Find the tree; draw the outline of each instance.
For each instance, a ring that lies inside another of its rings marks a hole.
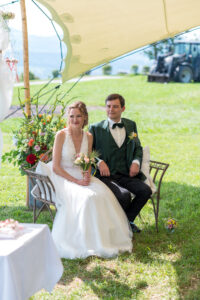
[[[143,66],[142,72],[145,76],[146,75],[149,73],[150,67],[148,66]]]
[[[57,70],[53,70],[52,73],[53,78],[58,78],[60,76],[60,72]]]
[[[131,73],[135,75],[139,74],[138,73],[138,65],[134,64],[136,65],[132,65],[131,68]]]
[[[91,70],[87,70],[89,71],[85,72],[85,75],[89,76],[91,74]]]
[[[122,76],[126,76],[128,73],[124,71],[119,71],[117,74],[117,75]]]
[[[161,42],[155,43],[151,45],[150,46],[148,50],[144,50],[144,54],[148,56],[150,60],[157,60],[158,56],[172,51],[174,47],[175,38],[171,38],[164,40]]]
[[[109,64],[106,65],[102,67],[102,71],[104,75],[111,75],[112,71],[112,69],[111,65],[107,65]]]
[[[29,71],[29,80],[35,80],[40,79],[40,78],[36,76],[33,72]],[[24,75],[22,72],[19,77],[19,80],[22,81],[24,80]]]

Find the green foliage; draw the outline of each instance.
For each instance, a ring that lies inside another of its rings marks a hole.
[[[145,76],[146,75],[149,73],[150,67],[148,66],[143,66],[142,72]]]
[[[155,43],[149,46],[148,50],[145,50],[144,53],[148,56],[150,60],[157,60],[158,56],[170,51],[173,50],[174,46],[175,38],[171,38],[164,40],[161,42]]]
[[[131,68],[131,73],[135,75],[139,74],[138,73],[138,65],[132,65]]]
[[[112,71],[112,69],[111,65],[107,65],[109,64],[105,65],[102,67],[102,71],[104,75],[111,75]]]
[[[57,78],[60,77],[60,73],[59,70],[53,70],[52,73],[53,78]]]
[[[89,76],[91,74],[91,70],[89,70],[84,74],[87,75]]]
[[[116,74],[120,76],[124,76],[128,75],[128,73],[123,71],[120,71]]]
[[[37,80],[40,78],[36,76],[33,72],[29,71],[29,80]],[[19,77],[19,80],[22,81],[24,80],[24,75],[22,72]]]

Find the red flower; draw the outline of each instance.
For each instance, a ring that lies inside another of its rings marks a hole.
[[[41,147],[42,152],[43,151],[47,151],[47,145],[44,145],[44,143]]]
[[[35,164],[36,160],[37,162],[37,158],[34,154],[30,154],[26,157],[26,161],[32,165]]]

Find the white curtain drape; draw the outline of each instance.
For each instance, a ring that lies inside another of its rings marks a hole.
[[[67,46],[67,55],[65,59],[65,67],[62,74],[63,81],[67,80],[81,74],[94,67],[107,62],[119,56],[127,53],[133,50],[160,40],[172,37],[177,34],[200,25],[200,0],[118,0],[36,0],[47,7],[51,13],[54,20],[60,25],[63,30],[64,36],[63,40]]]
[[[9,34],[4,22],[4,21],[0,15],[0,122],[2,122],[5,117],[8,113],[12,100],[13,91],[13,87],[15,78],[13,74],[4,60],[2,55],[2,51],[6,49],[8,47],[9,43]],[[1,130],[0,131],[0,167],[1,165],[1,160],[3,144],[3,138]]]

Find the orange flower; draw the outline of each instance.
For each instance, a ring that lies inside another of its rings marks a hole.
[[[42,118],[42,114],[38,114],[38,117],[41,118]]]
[[[31,138],[28,143],[28,146],[31,147],[32,147],[34,143],[34,139]]]
[[[48,155],[44,153],[43,153],[41,154],[40,154],[39,158],[41,159],[39,160],[46,161],[48,160]]]

